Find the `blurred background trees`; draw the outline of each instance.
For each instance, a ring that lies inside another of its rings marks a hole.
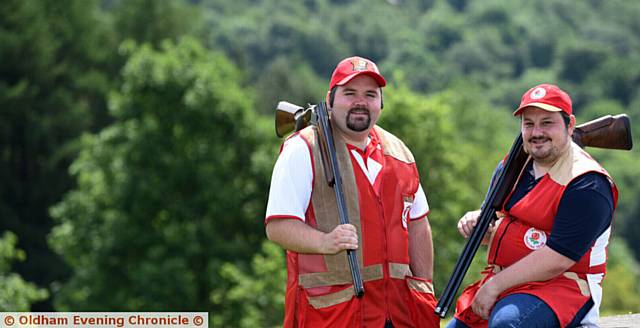
[[[511,113],[523,91],[540,82],[557,83],[571,94],[579,123],[607,114],[627,113],[635,124],[640,120],[640,3],[619,0],[570,2],[559,0],[530,1],[402,0],[387,1],[341,0],[276,1],[272,0],[169,0],[90,0],[32,1],[7,0],[0,4],[0,128],[0,230],[7,232],[0,242],[0,310],[135,311],[209,311],[212,327],[276,326],[281,322],[285,279],[283,250],[264,240],[263,219],[270,175],[280,142],[273,132],[273,110],[280,99],[304,105],[323,99],[332,68],[342,58],[356,54],[374,59],[388,80],[381,125],[401,137],[415,154],[431,207],[430,218],[436,243],[436,289],[439,294],[464,243],[453,227],[463,212],[480,206],[494,165],[508,150],[519,128]],[[610,171],[620,189],[603,306],[604,313],[640,312],[639,286],[640,224],[638,151],[592,150],[592,154]],[[466,281],[474,280],[483,258],[480,253]],[[640,131],[632,124],[636,146]]]
[[[20,275],[11,271],[11,263],[14,261],[24,261],[25,257],[24,251],[16,248],[17,238],[15,234],[6,230],[0,240],[0,310],[5,311],[30,311],[30,305],[34,302],[47,299],[48,295],[47,289],[39,288],[30,282],[26,282]]]

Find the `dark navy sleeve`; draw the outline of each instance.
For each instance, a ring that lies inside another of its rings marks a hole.
[[[504,167],[504,160],[501,160],[497,165],[492,175],[489,190],[497,181],[497,179]]]
[[[573,180],[567,187],[561,199],[558,210],[547,245],[557,252],[573,260],[577,261],[586,253],[596,240],[611,224],[613,209],[613,197],[609,181],[604,175],[594,172],[590,172]]]
[[[501,160],[497,165],[492,175],[489,186],[486,193],[485,194],[485,201],[488,196],[489,196],[489,192],[494,185],[497,181],[497,179],[500,173],[503,169],[503,160]],[[484,205],[484,200],[483,203]]]

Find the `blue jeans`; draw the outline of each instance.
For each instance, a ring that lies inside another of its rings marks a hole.
[[[527,294],[513,294],[505,297],[498,301],[492,310],[488,325],[489,328],[508,327],[514,328],[519,327],[548,327],[552,328],[559,327],[558,319],[552,309],[545,303],[537,297]],[[590,299],[580,310],[574,319],[569,325],[569,327],[577,327],[583,318],[593,305],[593,303]],[[447,328],[469,328],[463,323],[454,318],[448,323]]]

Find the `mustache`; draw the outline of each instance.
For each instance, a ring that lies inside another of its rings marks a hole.
[[[535,136],[537,137],[532,137],[528,139],[528,142],[543,141],[548,140],[549,138],[542,136]]]
[[[349,113],[369,113],[369,110],[365,107],[359,106],[357,107],[352,107],[349,111]]]

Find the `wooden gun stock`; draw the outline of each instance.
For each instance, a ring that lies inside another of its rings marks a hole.
[[[436,306],[435,313],[444,318],[480,245],[491,223],[495,218],[495,212],[501,209],[503,204],[516,183],[519,175],[527,161],[528,157],[522,146],[522,136],[518,135],[504,162],[504,167],[497,175],[496,182],[490,187],[480,212],[477,223],[456,263],[450,278]],[[608,115],[585,123],[575,127],[572,140],[581,147],[595,147],[599,148],[628,150],[632,149],[632,139],[629,119],[627,115],[622,114],[614,116]]]
[[[607,115],[580,125],[575,128],[573,136],[573,140],[581,147],[591,147],[611,149],[632,150],[632,141],[629,117],[625,114],[621,114],[615,116]]]

